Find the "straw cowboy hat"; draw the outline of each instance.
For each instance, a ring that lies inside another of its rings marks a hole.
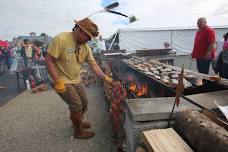
[[[84,18],[84,19],[78,21],[74,20],[75,24],[78,25],[79,29],[80,28],[92,38],[95,37],[97,37],[99,34],[97,25],[88,18]]]

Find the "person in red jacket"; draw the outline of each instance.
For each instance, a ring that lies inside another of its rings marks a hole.
[[[206,20],[206,18],[202,17],[200,18],[199,18],[197,22],[198,30],[196,33],[195,37],[194,46],[192,54],[192,58],[195,58],[197,63],[197,68],[200,73],[208,74],[211,61],[215,56],[215,46],[216,42],[215,33],[214,29],[208,26]]]

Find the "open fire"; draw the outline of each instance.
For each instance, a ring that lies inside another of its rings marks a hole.
[[[147,96],[148,92],[148,85],[146,84],[139,84],[137,87],[136,83],[132,82],[130,84],[130,89],[134,94],[135,92],[135,95],[139,97],[143,96]]]
[[[129,74],[128,72],[125,82],[127,82],[128,85],[129,83],[129,87],[128,92],[130,91],[131,94],[133,94],[138,97],[148,97],[148,84],[146,83],[140,82],[138,78],[132,74],[131,73]]]
[[[110,114],[112,122],[113,139],[118,146],[118,147],[122,147],[122,142],[121,140],[123,132],[123,128],[122,128],[125,117],[124,112],[126,109],[124,105],[126,99],[145,98],[152,97],[149,95],[151,95],[147,81],[141,77],[131,72],[124,75],[117,80],[114,87],[105,82],[104,83],[104,88],[106,97],[110,104]]]
[[[130,84],[130,90],[133,92],[135,92],[136,88],[136,84],[133,82],[131,83]]]
[[[147,96],[148,92],[148,88],[147,84],[142,84],[144,85],[140,85],[139,89],[136,95],[140,97],[141,96]]]

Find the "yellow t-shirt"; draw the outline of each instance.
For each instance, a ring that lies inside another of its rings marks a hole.
[[[78,46],[74,40],[72,32],[63,32],[54,37],[54,38],[50,44],[47,51],[52,57],[56,59],[56,63],[55,65],[59,77],[65,84],[70,83],[78,83],[81,81],[80,76],[80,69],[82,64],[86,62],[95,62],[95,60],[92,54],[92,52],[90,48],[87,44],[85,44]],[[82,61],[79,62],[78,57],[78,47],[80,50],[80,55],[82,55]]]
[[[25,47],[25,52],[26,58],[32,58],[32,51],[33,51],[31,46],[27,47]]]

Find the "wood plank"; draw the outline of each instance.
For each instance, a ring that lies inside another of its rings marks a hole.
[[[161,143],[159,138],[160,137],[155,134],[151,134],[149,133],[151,132],[147,133],[151,135],[150,136],[150,137],[155,144],[157,149],[159,150],[154,152],[162,152],[162,146],[164,146],[159,143]],[[155,148],[153,147],[152,147],[153,149]]]
[[[178,139],[176,140],[172,140],[176,146],[176,144],[180,145],[179,148],[180,152],[185,151],[193,151],[191,149],[187,144],[176,132],[176,131],[171,128],[170,128],[168,129],[167,130],[167,135],[168,135],[174,139]]]
[[[156,145],[150,137],[151,136],[147,133],[144,134],[143,132],[143,138],[144,136],[143,141],[147,147],[147,150],[148,148],[149,152],[152,152],[159,151],[158,147]],[[152,145],[154,146],[151,146]]]
[[[193,152],[193,151],[185,142],[172,128],[167,128],[169,129],[157,129],[153,130],[143,131],[143,141],[147,147],[150,152]]]

